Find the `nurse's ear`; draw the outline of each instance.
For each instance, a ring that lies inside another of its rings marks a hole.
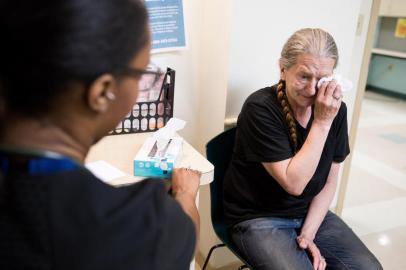
[[[95,112],[100,113],[106,112],[111,103],[115,98],[115,86],[116,82],[114,77],[110,74],[103,74],[96,79],[90,86],[87,92],[86,97],[87,104],[91,110]]]

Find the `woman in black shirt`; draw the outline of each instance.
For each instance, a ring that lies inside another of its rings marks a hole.
[[[331,76],[338,60],[338,53],[336,45],[331,35],[320,29],[303,29],[294,33],[284,45],[280,60],[280,82],[276,85],[259,90],[250,95],[245,102],[238,118],[236,140],[233,157],[225,179],[224,188],[224,208],[233,241],[248,262],[256,269],[275,269],[279,270],[304,269],[381,269],[380,264],[354,233],[339,217],[328,211],[329,206],[334,196],[340,164],[349,153],[347,126],[347,111],[342,99],[342,89],[335,81],[325,82],[318,88],[317,83],[323,77]]]
[[[83,163],[90,147],[115,127],[122,118],[131,110],[140,89],[139,83],[144,74],[160,76],[158,71],[146,70],[150,59],[150,37],[147,12],[141,0],[11,0],[1,2],[0,31],[2,38],[0,45],[1,128],[0,145],[0,269],[188,269],[193,256],[198,232],[199,218],[195,203],[199,180],[199,173],[189,170],[175,170],[172,179],[173,197],[169,196],[162,181],[157,179],[149,179],[133,185],[117,188],[105,184],[86,169]]]

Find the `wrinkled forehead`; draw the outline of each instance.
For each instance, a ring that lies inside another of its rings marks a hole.
[[[300,72],[309,75],[321,78],[325,76],[329,76],[333,74],[335,63],[335,59],[327,57],[322,57],[314,56],[310,54],[303,54],[298,57],[296,62],[295,67],[296,72]]]

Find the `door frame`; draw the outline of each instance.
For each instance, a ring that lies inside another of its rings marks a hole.
[[[374,41],[374,37],[377,25],[379,13],[379,9],[381,0],[372,0],[370,12],[370,19],[368,25],[367,33],[361,67],[360,76],[356,90],[356,94],[350,130],[349,133],[349,144],[352,151],[344,163],[341,180],[338,192],[337,201],[335,212],[337,215],[342,216],[343,208],[348,185],[354,151],[354,147],[355,139],[357,134],[362,102],[364,96],[368,73],[369,66],[371,57],[371,53]]]

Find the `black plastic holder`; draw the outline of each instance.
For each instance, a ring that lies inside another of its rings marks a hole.
[[[136,133],[151,132],[155,131],[164,126],[173,116],[174,91],[175,83],[175,70],[167,68],[157,101],[138,102],[134,105],[132,110],[119,124],[115,129],[111,131],[109,135],[118,135]]]

